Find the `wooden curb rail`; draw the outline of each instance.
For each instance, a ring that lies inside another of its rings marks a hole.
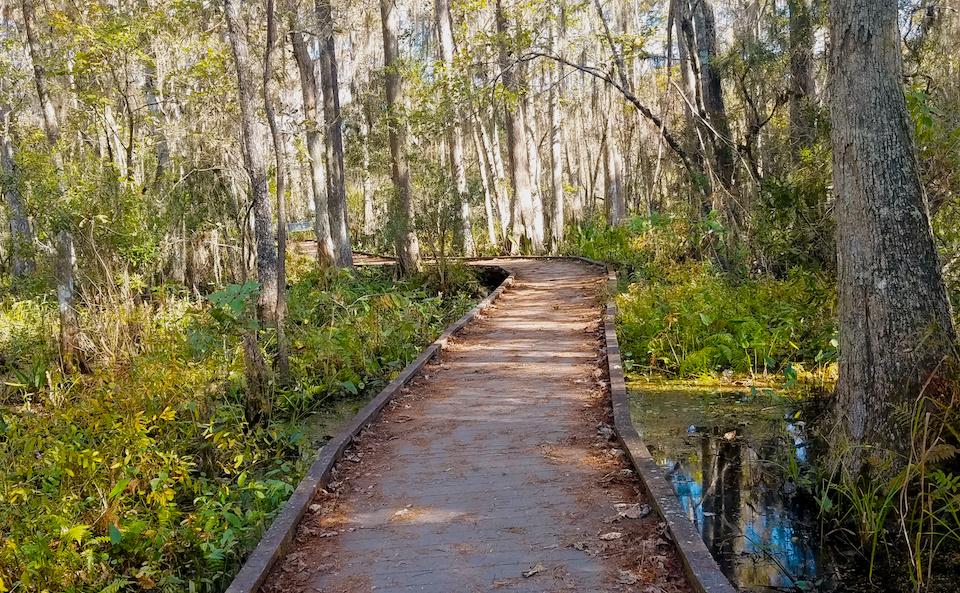
[[[275,563],[282,558],[292,542],[299,524],[316,493],[329,483],[332,470],[350,444],[362,429],[379,416],[380,412],[421,369],[444,348],[452,337],[474,319],[485,309],[491,306],[514,281],[515,275],[497,265],[490,265],[485,267],[498,268],[506,275],[505,280],[489,295],[458,320],[446,328],[439,338],[431,344],[370,402],[355,415],[352,420],[321,448],[320,454],[284,505],[245,562],[225,593],[255,593],[266,579]]]
[[[651,503],[665,522],[683,563],[689,583],[697,593],[737,593],[708,550],[693,522],[686,516],[670,483],[660,467],[655,462],[632,422],[616,328],[617,307],[615,301],[618,280],[616,272],[605,266],[608,274],[609,299],[607,303],[604,319],[604,332],[615,430],[646,490]]]

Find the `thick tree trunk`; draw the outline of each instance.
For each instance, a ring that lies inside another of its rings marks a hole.
[[[392,161],[392,177],[397,200],[391,213],[395,218],[395,237],[397,254],[402,270],[407,273],[418,273],[421,268],[418,241],[415,230],[415,213],[413,205],[410,176],[406,153],[407,124],[398,117],[403,101],[398,39],[399,17],[395,0],[380,0],[380,5],[383,34],[386,100],[391,119],[390,124],[389,139]]]
[[[75,307],[75,271],[76,261],[74,249],[74,240],[72,234],[66,230],[61,230],[57,236],[57,265],[56,270],[58,303],[60,323],[60,350],[62,365],[66,371],[71,372],[83,367],[83,359],[79,356],[78,341],[80,330]]]
[[[342,133],[342,119],[339,96],[339,85],[332,14],[330,0],[317,0],[315,6],[319,26],[320,48],[319,60],[323,93],[323,106],[325,125],[325,147],[326,151],[328,211],[331,234],[335,251],[336,264],[341,267],[353,267],[351,239],[349,235],[348,212],[346,199],[343,138]]]
[[[314,232],[317,245],[317,258],[321,266],[335,265],[334,245],[331,233],[328,209],[327,189],[324,160],[324,140],[319,128],[317,85],[313,63],[305,40],[295,23],[291,22],[291,39],[294,57],[297,65],[301,83],[301,90],[306,129],[305,136],[314,206]]]
[[[532,212],[530,219],[532,223],[531,234],[538,237],[541,244],[545,245],[546,239],[546,225],[542,182],[543,178],[538,139],[539,135],[533,105],[528,94],[524,94],[521,103],[521,109],[526,135],[526,143],[531,182]],[[520,69],[522,80],[526,80],[527,67]]]
[[[790,78],[791,85],[790,102],[790,135],[792,156],[796,159],[802,149],[810,146],[815,138],[815,99],[814,60],[813,49],[814,39],[810,0],[788,0],[789,14]]]
[[[896,0],[832,0],[830,13],[832,48],[830,60],[833,171],[836,200],[839,273],[840,373],[837,387],[839,414],[849,445],[869,445],[902,452],[909,446],[905,426],[897,420],[899,405],[910,405],[950,353],[955,334],[917,165],[902,84],[902,61]],[[857,447],[847,462],[858,470],[869,456]]]
[[[511,216],[511,253],[515,253],[519,248],[520,232],[520,224],[523,225],[525,237],[530,243],[533,253],[542,253],[544,248],[542,216],[539,221],[535,220],[534,202],[530,176],[530,166],[522,99],[515,105],[507,107],[505,115],[508,146],[513,192],[511,209],[515,214]],[[509,34],[508,22],[502,6],[502,0],[496,0],[496,16],[498,33],[503,39],[500,49],[500,61],[502,81],[508,93],[514,97],[518,97],[522,91],[506,39]]]
[[[464,256],[473,256],[475,252],[475,245],[472,231],[471,216],[464,158],[462,117],[457,113],[454,121],[447,126],[447,144],[450,167],[455,186],[455,195],[460,224],[459,233]],[[450,0],[435,0],[435,19],[439,42],[440,58],[444,62],[448,79],[447,91],[452,97],[454,70],[454,44],[450,6]]]
[[[165,172],[170,165],[171,158],[169,144],[164,131],[164,113],[157,93],[156,80],[156,71],[152,58],[143,61],[144,75],[143,93],[150,116],[149,127],[150,132],[153,137],[156,155],[156,165],[154,175],[154,184],[159,183],[162,179]]]
[[[269,325],[275,324],[277,297],[277,270],[278,262],[276,240],[273,225],[273,214],[268,185],[266,158],[266,135],[263,124],[257,116],[257,96],[254,73],[245,32],[242,24],[238,0],[224,0],[226,21],[236,67],[244,162],[250,184],[257,253],[257,273],[260,289],[258,304],[258,319]]]

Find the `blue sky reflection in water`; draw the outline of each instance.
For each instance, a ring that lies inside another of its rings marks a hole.
[[[838,584],[826,576],[832,572],[820,550],[816,508],[789,476],[810,461],[804,418],[795,401],[755,391],[739,392],[657,386],[631,385],[632,416],[656,460],[667,472],[684,510],[697,527],[722,569],[737,587],[745,591],[833,591]]]

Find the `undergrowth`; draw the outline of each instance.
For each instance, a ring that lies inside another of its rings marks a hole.
[[[591,222],[580,224],[569,237],[565,252],[611,263],[621,272],[621,293],[616,297],[618,308],[618,332],[627,370],[685,378],[730,373],[747,374],[786,373],[790,378],[809,372],[821,377],[832,373],[836,359],[835,290],[829,276],[795,267],[781,277],[721,272],[714,263],[689,256],[701,244],[706,244],[711,233],[723,231],[711,225],[692,230],[668,215],[651,218],[636,218],[621,227],[610,228]]]
[[[647,378],[696,379],[710,383],[737,377],[774,379],[792,390],[800,380],[815,390],[829,390],[837,372],[836,290],[828,253],[806,259],[798,258],[795,238],[769,232],[744,251],[755,250],[755,261],[747,265],[742,255],[724,270],[702,246],[710,244],[710,234],[724,230],[708,223],[693,227],[665,215],[634,220],[612,230],[596,220],[582,223],[569,234],[565,253],[606,261],[620,270],[617,329],[626,370]],[[863,445],[837,443],[830,420],[823,420],[818,428],[821,442],[830,448],[814,467],[793,467],[786,473],[815,500],[826,540],[841,547],[865,567],[862,581],[885,582],[892,591],[946,591],[955,588],[954,576],[960,568],[960,502],[958,392],[954,389],[951,397],[924,397],[901,410],[903,439],[910,444],[905,457],[894,452],[865,449],[874,470],[868,475],[845,468],[849,448],[862,449]],[[810,233],[808,228],[776,231],[783,233]]]
[[[172,287],[152,293],[134,305],[84,313],[86,330],[124,327],[129,339],[113,340],[91,334],[87,348],[97,351],[92,373],[67,378],[56,369],[54,304],[43,299],[19,300],[7,295],[0,310],[0,374],[5,382],[0,397],[0,471],[0,591],[104,592],[126,590],[221,591],[311,462],[315,446],[304,428],[311,414],[338,400],[376,392],[450,322],[465,311],[482,289],[473,277],[458,270],[460,286],[438,295],[436,278],[396,282],[386,270],[360,270],[355,274],[296,273],[290,292],[287,334],[291,341],[291,382],[278,389],[271,418],[257,427],[249,425],[244,416],[243,361],[238,336],[220,331],[210,301],[194,301]],[[124,348],[102,353],[101,346],[117,342]]]

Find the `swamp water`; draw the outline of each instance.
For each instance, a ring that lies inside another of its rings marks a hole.
[[[654,458],[665,471],[689,519],[695,523],[709,549],[730,581],[741,591],[854,591],[860,588],[840,583],[843,561],[821,544],[817,505],[792,479],[813,461],[816,454],[807,421],[812,421],[813,407],[790,398],[778,397],[772,391],[746,388],[738,390],[634,383],[629,388],[633,420]]]

